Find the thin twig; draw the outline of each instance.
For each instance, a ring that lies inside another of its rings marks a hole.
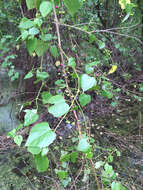
[[[61,61],[62,63],[64,76],[66,84],[66,87],[70,95],[70,97],[72,104],[70,105],[73,105],[75,99],[75,97],[73,101],[73,99],[71,91],[68,84],[67,76],[65,68],[65,63],[64,59],[63,52],[61,44],[61,40],[59,28],[59,24],[57,16],[55,6],[53,1],[53,9],[55,20],[56,29],[58,40],[58,46],[60,51]],[[73,112],[76,120],[77,122],[78,129],[80,138],[81,138],[81,128],[77,115],[75,109]],[[78,88],[78,92],[79,94],[79,90]]]
[[[63,67],[63,71],[66,83],[66,86],[69,93],[71,93],[70,89],[69,88],[67,79],[66,74],[64,60],[63,51],[61,45],[61,41],[59,27],[60,22],[59,24],[58,20],[55,7],[54,2],[53,5],[53,9],[55,20],[56,29],[58,40],[58,44],[60,52],[61,60]],[[98,189],[99,190],[101,190],[99,182],[97,177],[96,172],[93,161],[91,160],[93,159],[90,159],[90,163],[93,170],[97,185]],[[82,138],[81,127],[77,114],[75,110],[73,110],[74,115],[77,122],[78,129],[79,133],[79,137]],[[73,99],[71,95],[70,98],[73,103]]]
[[[46,178],[52,180],[55,185],[57,189],[57,190],[61,190],[59,184],[56,182],[57,181],[52,178],[48,176],[43,176]]]
[[[125,34],[112,31],[110,30],[117,30],[117,28],[113,28],[113,29],[100,30],[96,30],[96,34],[97,33],[109,33],[121,36],[128,38],[131,38],[137,41],[141,44],[143,45],[143,42],[138,38],[137,37]],[[74,26],[76,25],[72,25],[61,23],[60,23],[56,21],[55,24],[66,26],[74,29],[85,33],[89,35],[93,33],[95,33],[95,30],[88,32],[90,31],[85,31],[84,29]],[[122,27],[121,29],[123,29]],[[118,29],[119,31],[119,28]]]
[[[98,179],[95,168],[94,164],[92,159],[90,159],[90,163],[92,167],[92,168],[95,178],[97,185],[98,190],[102,190],[101,189]]]
[[[72,190],[73,186],[75,185],[77,180],[81,174],[82,173],[85,161],[82,157],[82,164],[80,169],[74,181],[74,183],[71,187],[70,190]]]
[[[101,32],[113,34],[120,36],[127,37],[127,38],[131,38],[137,41],[141,44],[143,45],[143,42],[138,38],[134,36],[132,36],[125,34],[112,31],[106,30],[98,30],[100,31],[97,30],[96,32],[100,32],[101,34]]]

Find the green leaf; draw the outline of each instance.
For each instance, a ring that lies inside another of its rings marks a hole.
[[[33,75],[32,70],[30,71],[25,75],[24,79],[28,79],[33,77]]]
[[[143,92],[143,86],[140,86],[139,91],[142,92]]]
[[[94,72],[94,68],[89,65],[90,64],[86,64],[85,67],[85,72],[88,74],[90,74]]]
[[[38,18],[35,18],[34,20],[34,24],[39,27],[41,26],[43,22],[42,19]]]
[[[68,59],[68,66],[71,66],[69,67],[75,68],[76,64],[75,59],[72,57]]]
[[[36,75],[37,79],[42,80],[43,80],[49,77],[49,74],[46,72],[41,72],[38,70],[37,69]]]
[[[107,163],[104,165],[104,169],[106,170],[102,170],[103,182],[104,184],[108,184],[112,181],[111,180],[116,178],[116,175],[114,171],[112,166]]]
[[[8,136],[14,139],[14,138],[16,134],[16,129],[11,130],[9,133],[8,131]]]
[[[72,163],[75,163],[76,161],[77,156],[77,152],[72,152],[71,155],[71,159]]]
[[[80,139],[77,147],[77,150],[85,153],[88,152],[89,148],[90,150],[90,145],[88,141],[87,137],[82,137],[84,138]]]
[[[126,21],[129,17],[130,15],[130,11],[124,18],[122,21],[122,23]]]
[[[29,152],[30,152],[35,155],[39,154],[41,152],[41,148],[37,147],[28,146],[28,148],[27,148]]]
[[[47,157],[45,156],[41,156],[39,153],[38,155],[34,155],[35,162],[37,167],[38,172],[44,172],[48,169],[49,165],[49,161]]]
[[[96,85],[96,79],[93,77],[88,76],[87,74],[83,74],[81,77],[81,87],[83,91],[86,91]]]
[[[47,91],[43,91],[42,94],[42,100],[43,104],[45,104],[49,103],[49,99],[52,97],[51,93],[50,93]]]
[[[32,54],[36,48],[37,42],[37,38],[33,38],[33,39],[26,40],[26,47],[30,55],[32,55]]]
[[[58,57],[59,54],[58,51],[57,47],[54,45],[50,47],[50,52],[54,58]]]
[[[43,40],[37,40],[37,47],[36,45],[35,51],[38,56],[42,56],[48,49],[49,48],[49,44],[46,42],[41,41]]]
[[[53,38],[52,34],[44,34],[46,35],[42,35],[41,38],[43,41],[51,41]]]
[[[61,182],[63,185],[65,189],[70,182],[71,182],[71,178],[70,177],[66,177],[66,179],[62,179]]]
[[[54,105],[48,108],[50,109],[48,109],[49,113],[51,113],[53,115],[55,116],[53,117],[60,117],[68,112],[70,108],[68,104],[64,102],[60,102],[62,103],[57,103]]]
[[[83,4],[78,0],[64,0],[64,3],[67,8],[69,13],[73,16],[74,16],[74,15],[78,10],[81,6]]]
[[[89,63],[85,65],[85,70],[87,74],[90,74],[94,72],[94,66],[96,66],[100,64],[100,61],[95,61],[90,63]]]
[[[41,0],[36,0],[36,7],[38,10],[41,2]]]
[[[93,153],[91,152],[87,152],[85,155],[85,156],[87,159],[91,159],[93,157]]]
[[[9,132],[8,131],[8,136],[14,139],[15,135],[16,137],[16,132],[23,127],[23,124],[19,123],[21,124],[18,124],[18,126]]]
[[[41,156],[46,156],[49,151],[48,147],[42,149]]]
[[[104,165],[104,166],[105,171],[109,174],[112,173],[113,169],[113,167],[107,163]]]
[[[54,0],[54,4],[57,5],[59,5],[60,1],[61,0]]]
[[[120,151],[117,150],[116,153],[116,154],[119,158],[121,155]]]
[[[28,29],[34,26],[34,22],[30,20],[25,17],[23,17],[19,25],[20,28],[23,29]]]
[[[24,126],[28,126],[35,122],[36,122],[39,117],[37,113],[37,110],[36,109],[28,110],[29,109],[23,111],[27,113],[25,114],[24,119]]]
[[[23,124],[21,123],[20,122],[16,128],[15,127],[16,131],[17,131],[23,127]]]
[[[56,134],[52,131],[47,122],[42,122],[37,124],[31,129],[30,134],[26,142],[25,146],[32,147],[39,147],[41,149],[49,146],[56,138]]]
[[[48,1],[43,1],[40,5],[40,10],[42,17],[46,17],[52,10],[52,3]]]
[[[111,99],[113,97],[113,93],[111,92],[102,90],[101,93],[102,98],[103,97],[108,97],[106,98]]]
[[[81,105],[81,106],[85,107],[84,106],[91,102],[91,96],[83,93],[83,95],[82,93],[79,97],[79,101]]]
[[[62,95],[54,95],[56,96],[52,96],[48,101],[48,103],[52,104],[65,103],[65,100]]]
[[[125,186],[124,188],[120,183],[113,181],[115,182],[112,182],[111,186],[111,190],[126,190]]]
[[[61,179],[65,179],[67,176],[67,172],[68,171],[60,170],[55,169],[56,174],[58,174],[58,177]]]
[[[62,154],[60,158],[60,162],[66,162],[70,160],[70,154],[64,153],[66,154]]]
[[[99,161],[95,163],[95,168],[98,169],[105,164],[104,163],[103,161]]]
[[[33,35],[34,36],[38,34],[39,34],[40,31],[38,31],[40,30],[34,27],[33,27],[29,29],[29,35]]]
[[[27,30],[23,30],[21,33],[22,40],[28,39],[27,38],[29,34],[29,32]]]
[[[108,157],[108,162],[113,162],[113,158],[112,154],[109,154]]]
[[[26,4],[29,10],[37,7],[35,7],[36,4],[36,0],[26,0]]]
[[[55,85],[59,86],[61,88],[65,88],[66,86],[65,81],[61,79],[56,81],[55,80]]]
[[[89,43],[93,43],[96,39],[96,36],[94,34],[90,34],[89,37]]]
[[[99,49],[101,49],[105,48],[105,42],[101,41],[99,41],[98,46],[99,44]]]
[[[23,140],[23,137],[20,135],[16,135],[14,138],[14,142],[19,146],[20,146]]]

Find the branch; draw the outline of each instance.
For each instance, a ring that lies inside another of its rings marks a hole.
[[[63,52],[61,44],[61,40],[59,28],[59,24],[57,16],[55,6],[53,2],[53,9],[55,21],[56,29],[58,40],[58,45],[60,53],[62,65],[63,67],[63,71],[66,84],[66,87],[70,95],[71,103],[72,101],[71,108],[74,102],[75,98],[73,100],[72,95],[72,94],[68,84],[67,76],[65,68],[65,63],[64,59]],[[77,122],[78,129],[80,138],[82,138],[81,128],[77,115],[76,111],[74,110],[73,112],[76,120]]]

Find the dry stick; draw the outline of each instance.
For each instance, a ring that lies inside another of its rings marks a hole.
[[[57,187],[57,190],[61,190],[59,185],[56,180],[55,180],[52,178],[48,176],[44,176],[44,177],[49,179],[52,180],[55,185],[53,185]]]
[[[98,190],[102,190],[101,189],[98,179],[96,172],[96,170],[94,166],[93,160],[91,159],[90,158],[90,163],[92,167],[93,171],[96,181]]]
[[[96,30],[96,33],[102,33],[100,32],[105,33],[109,33],[121,36],[128,38],[131,38],[137,41],[141,44],[143,45],[143,42],[138,38],[137,37],[125,34],[112,31],[108,29],[104,30]],[[66,24],[62,23],[57,23],[60,25],[61,25],[72,28],[79,31],[83,32],[89,35],[95,33],[95,30],[88,32],[90,31],[85,31],[84,29],[77,27],[73,25]]]
[[[71,92],[69,88],[67,79],[66,74],[64,60],[63,51],[61,45],[61,41],[59,28],[59,24],[57,16],[55,6],[53,2],[53,9],[55,20],[56,29],[58,40],[58,44],[60,52],[61,60],[63,67],[63,71],[65,79],[66,85],[66,87],[70,94],[71,94]],[[93,161],[92,162],[92,158],[90,161],[92,169],[93,169],[95,178],[96,180],[97,185],[98,189],[99,190],[101,190],[98,179],[96,173],[96,172]],[[73,110],[74,115],[77,122],[78,129],[80,138],[82,138],[81,127],[77,114],[75,110]],[[72,101],[73,101],[71,96],[70,96]]]
[[[81,127],[80,122],[78,118],[77,114],[75,110],[73,110],[73,112],[77,122],[77,125],[79,133],[79,137],[82,138]]]
[[[71,109],[73,105],[76,100],[77,97],[79,93],[79,90],[78,90],[74,98],[71,103],[69,110]],[[60,125],[67,115],[67,113],[66,113],[59,122],[54,130],[54,133]]]
[[[63,51],[61,45],[61,41],[59,28],[59,24],[57,16],[55,6],[53,2],[53,9],[55,20],[56,29],[58,40],[58,45],[60,52],[61,60],[63,68],[64,78],[65,78],[66,86],[67,89],[70,94],[71,101],[73,101],[71,94],[71,92],[69,88],[66,74],[64,60]],[[73,112],[76,119],[79,133],[80,138],[82,138],[81,131],[81,129],[79,121],[75,110]]]
[[[84,164],[85,162],[82,157],[82,164],[80,169],[74,181],[74,184],[71,186],[70,190],[72,190],[72,189],[79,177],[83,170]]]

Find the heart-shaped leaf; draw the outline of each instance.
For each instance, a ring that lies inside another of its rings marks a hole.
[[[112,190],[128,190],[126,188],[119,183],[114,181],[113,181],[111,185]]]
[[[26,40],[29,34],[30,33],[26,30],[22,30],[24,31],[21,31],[21,36],[23,41]]]
[[[95,168],[98,169],[105,164],[104,163],[103,161],[99,161],[95,163]]]
[[[37,0],[26,0],[26,4],[29,10],[37,7],[35,7],[36,3],[35,5],[36,1]]]
[[[85,138],[80,139],[77,147],[77,150],[83,152],[87,152],[89,150],[90,146],[89,142],[88,141],[87,137],[83,137]]]
[[[37,42],[36,46],[35,51],[38,56],[42,56],[48,49],[49,48],[49,44],[48,43],[41,40],[37,40]]]
[[[29,29],[29,35],[34,35],[32,36],[36,35],[40,32],[39,29],[38,29],[34,27],[33,27]]]
[[[37,124],[31,129],[30,134],[26,142],[25,146],[32,147],[39,147],[41,149],[48,146],[56,139],[56,135],[50,128],[48,123],[47,122],[43,122],[38,124]]]
[[[29,152],[30,152],[34,155],[36,155],[40,153],[41,152],[41,148],[38,147],[28,146],[28,148],[27,148]]]
[[[101,49],[105,48],[105,42],[101,41],[99,41],[98,46],[99,44],[99,49]]]
[[[39,28],[41,26],[43,22],[41,18],[35,18],[34,21],[34,25],[38,26]]]
[[[37,79],[42,80],[43,80],[49,77],[49,74],[46,72],[41,72],[38,70],[37,69],[36,75]]]
[[[42,94],[42,100],[43,104],[47,104],[48,103],[50,98],[52,97],[51,93],[47,91],[43,91]]]
[[[40,5],[40,10],[42,17],[45,17],[51,12],[52,8],[52,3],[48,1],[43,1]]]
[[[62,95],[54,95],[56,96],[52,96],[48,101],[48,103],[53,104],[64,103],[65,101]]]
[[[24,79],[28,79],[33,77],[33,75],[32,70],[30,71],[25,75]]]
[[[34,157],[38,172],[44,172],[48,169],[49,165],[49,161],[47,157],[46,156],[42,156],[39,154],[37,155],[34,156]]]
[[[14,138],[14,142],[19,146],[20,146],[23,140],[23,137],[20,135],[16,135]]]
[[[50,47],[50,52],[54,58],[58,57],[59,54],[58,51],[57,47],[54,45]]]
[[[61,179],[65,179],[67,176],[67,171],[55,169],[56,174],[58,174],[58,177]]]
[[[71,66],[69,67],[75,68],[76,64],[75,59],[72,57],[68,59],[68,66]]]
[[[42,149],[41,156],[46,156],[49,151],[48,147]]]
[[[35,122],[36,122],[36,121],[39,117],[37,113],[37,110],[35,109],[30,110],[26,109],[28,110],[23,111],[26,112],[24,119],[24,126],[28,126]]]
[[[50,113],[54,115],[54,117],[60,117],[65,114],[69,111],[69,105],[65,102],[60,102],[62,103],[57,103],[54,105],[48,108],[50,109],[48,109],[49,113]]]
[[[81,6],[82,4],[80,0],[64,0],[64,3],[67,8],[69,13],[73,16],[74,16],[74,15]]]
[[[88,76],[87,74],[83,74],[81,77],[81,87],[83,91],[86,91],[96,85],[96,79],[93,77]]]
[[[37,38],[33,38],[33,39],[26,40],[26,47],[30,55],[32,55],[32,54],[36,48],[37,44]]]
[[[91,96],[83,93],[83,95],[82,93],[79,97],[79,101],[82,107],[83,106],[84,106],[91,102]]]
[[[28,29],[32,27],[33,25],[34,27],[34,22],[29,19],[25,17],[23,17],[19,25],[19,28],[24,29]]]

